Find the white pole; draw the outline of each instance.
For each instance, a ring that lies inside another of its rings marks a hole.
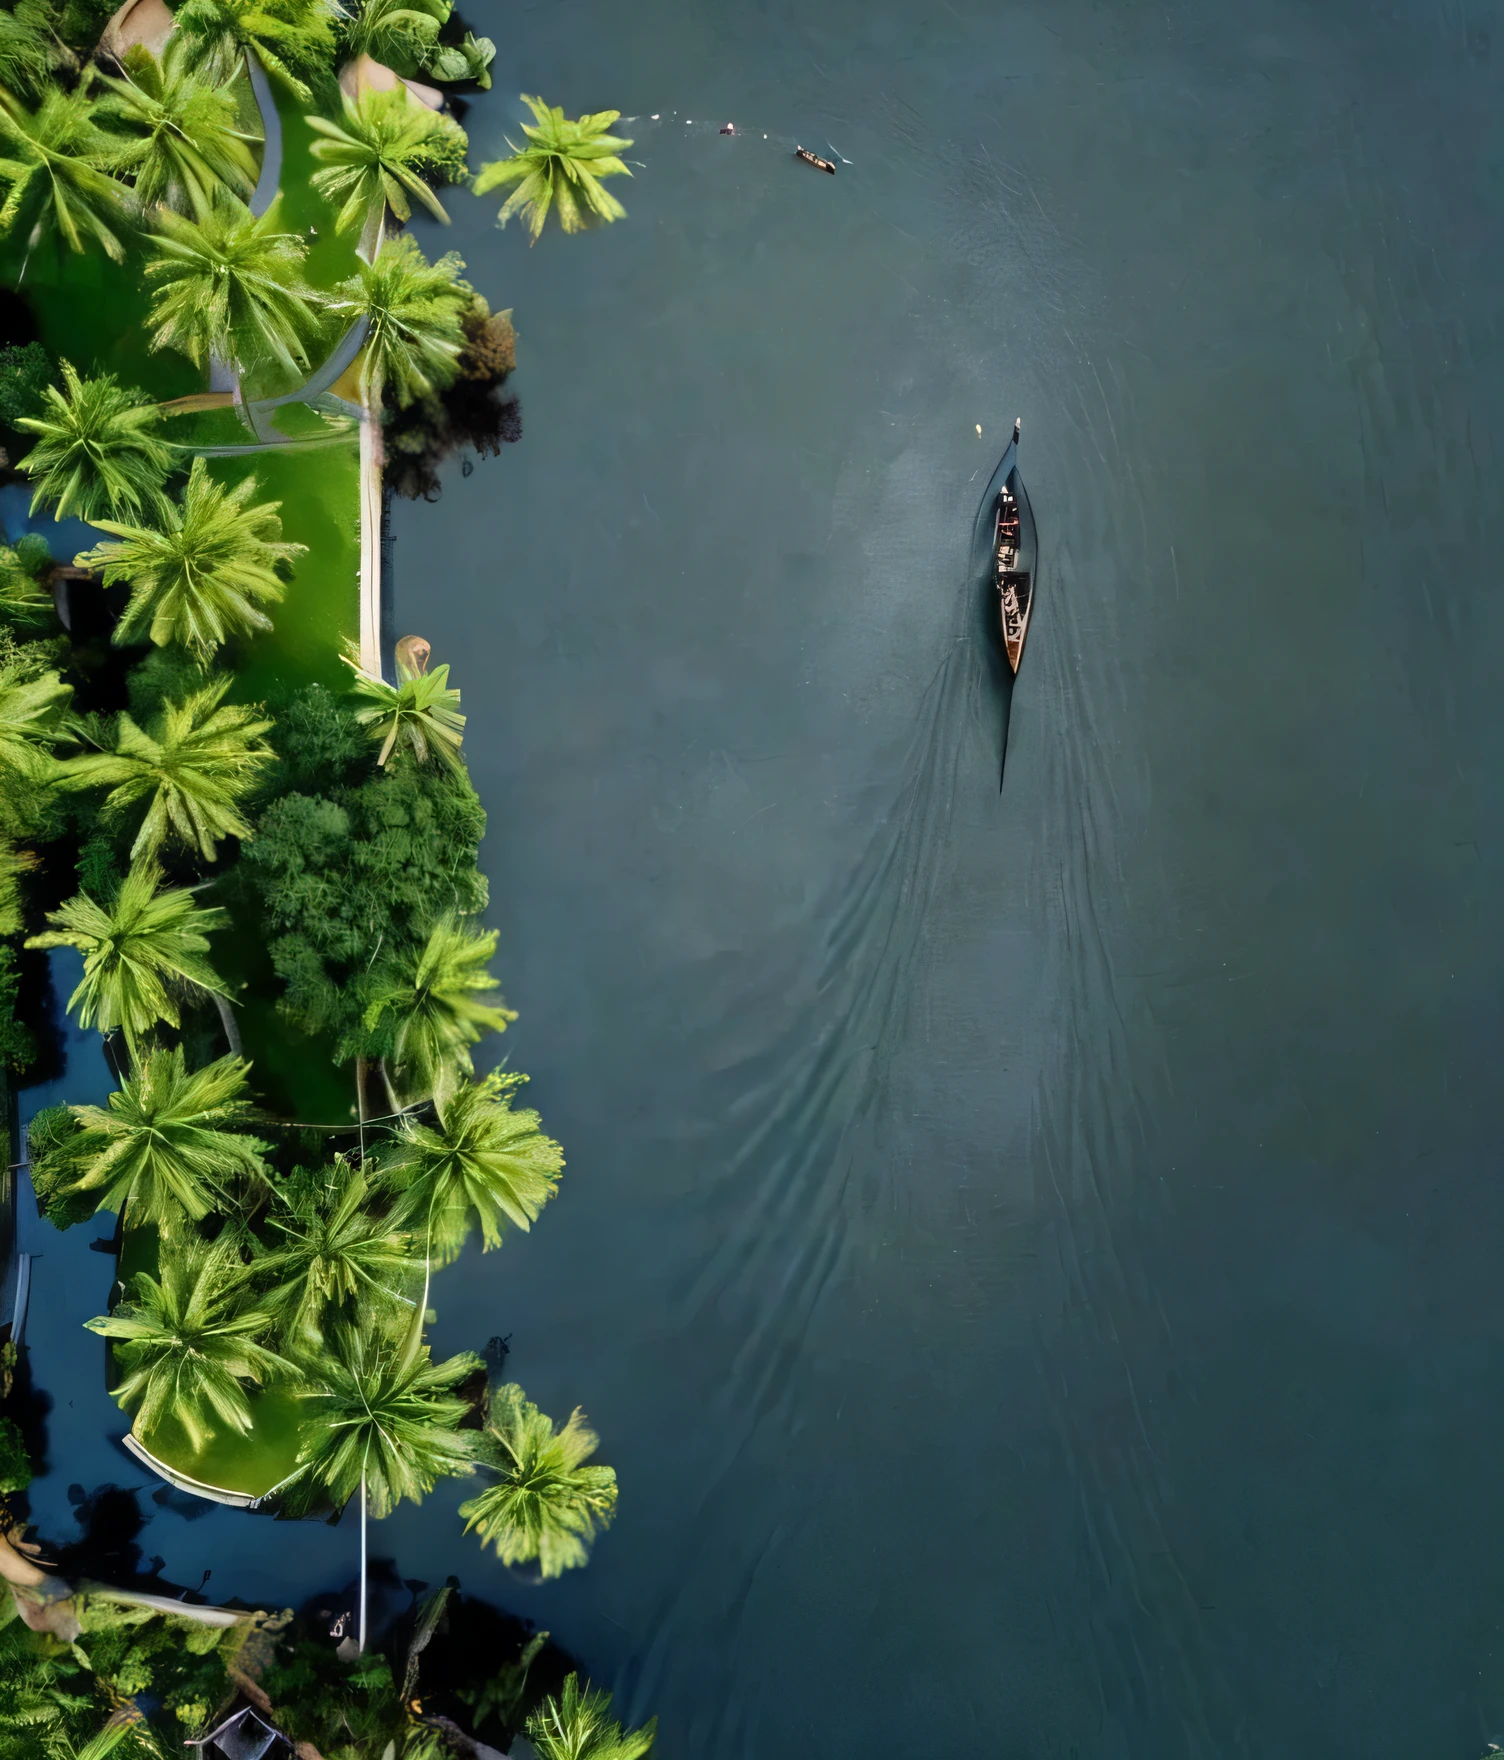
[[[361,1486],[360,1534],[361,1546],[359,1623],[358,1632],[358,1652],[363,1655],[366,1641],[367,1595],[367,1504],[365,1467],[363,1463]]]

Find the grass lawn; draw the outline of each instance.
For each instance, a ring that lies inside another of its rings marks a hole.
[[[294,1472],[305,1403],[289,1391],[274,1387],[250,1394],[254,1428],[247,1437],[225,1431],[209,1440],[202,1449],[195,1450],[175,1419],[165,1420],[149,1435],[139,1437],[145,1447],[162,1462],[189,1477],[216,1488],[256,1496],[264,1495]]]

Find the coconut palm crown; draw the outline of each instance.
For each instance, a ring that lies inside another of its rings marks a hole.
[[[104,804],[107,814],[125,814],[145,800],[147,808],[131,850],[131,857],[154,853],[169,841],[195,849],[209,862],[215,860],[218,839],[231,835],[245,840],[253,834],[241,810],[274,754],[262,737],[274,725],[255,706],[223,703],[233,678],[221,674],[180,701],[168,701],[144,729],[125,711],[115,723],[113,749],[75,758],[65,767],[62,783],[72,789],[103,785],[111,788]]]
[[[102,516],[138,518],[165,505],[162,486],[174,461],[174,451],[156,432],[161,419],[159,408],[106,373],[83,379],[66,359],[60,363],[63,385],[47,387],[40,415],[19,417],[17,425],[38,439],[19,467],[33,480],[32,512],[50,506],[58,519],[76,517],[90,522]]]
[[[308,366],[307,340],[316,327],[319,299],[303,279],[302,264],[308,246],[301,236],[280,230],[280,196],[259,218],[230,190],[221,187],[201,221],[159,209],[145,276],[156,284],[151,311],[154,349],[173,347],[200,365],[212,354],[247,368],[272,361],[289,370]]]
[[[28,254],[51,233],[72,251],[81,252],[89,242],[98,243],[113,260],[122,261],[125,249],[120,230],[129,206],[129,193],[103,170],[108,144],[93,117],[91,101],[81,88],[68,94],[54,87],[47,89],[35,110],[29,110],[10,93],[0,88],[0,181],[9,186],[0,213],[0,236],[19,235]]]
[[[477,196],[507,185],[516,185],[499,212],[500,224],[521,213],[534,243],[541,236],[548,214],[554,211],[565,233],[579,232],[591,224],[624,218],[626,209],[602,184],[603,178],[632,174],[618,154],[633,142],[606,133],[622,113],[612,110],[567,120],[561,108],[546,106],[538,97],[521,95],[535,118],[535,125],[521,125],[528,144],[520,149],[510,142],[512,157],[484,164],[473,185]]]
[[[361,360],[361,398],[368,408],[378,409],[387,391],[400,408],[453,382],[465,341],[463,320],[473,304],[474,290],[463,279],[464,260],[451,251],[430,265],[413,239],[405,234],[386,241],[372,262],[358,262],[356,274],[333,290],[331,309],[367,321],[367,333]]]
[[[425,1347],[403,1349],[356,1326],[335,1328],[322,1351],[303,1365],[314,1387],[307,1401],[309,1420],[300,1460],[309,1483],[323,1488],[337,1505],[364,1489],[371,1515],[380,1520],[403,1498],[418,1502],[440,1477],[472,1472],[472,1437],[458,1428],[468,1408],[451,1390],[484,1366],[474,1353],[461,1353],[442,1363],[433,1364]]]
[[[330,1168],[306,1171],[276,1187],[278,1202],[268,1219],[274,1245],[258,1261],[255,1271],[266,1287],[259,1301],[276,1316],[284,1339],[314,1346],[322,1340],[328,1311],[345,1303],[364,1302],[367,1319],[411,1320],[411,1305],[402,1288],[421,1279],[422,1262],[414,1259],[411,1240],[373,1211],[368,1183],[362,1171],[338,1154]]]
[[[252,1113],[247,1082],[249,1065],[229,1055],[198,1071],[188,1071],[182,1049],[148,1047],[105,1107],[86,1105],[71,1108],[84,1133],[72,1146],[82,1168],[72,1190],[99,1193],[98,1209],[120,1212],[129,1204],[133,1223],[156,1223],[165,1236],[181,1236],[183,1219],[200,1220],[224,1204],[226,1188],[237,1182],[263,1182],[267,1171],[262,1156],[269,1145],[240,1129]]]
[[[240,129],[235,95],[209,71],[192,68],[190,40],[177,30],[169,38],[160,61],[144,45],[133,46],[124,56],[122,78],[103,77],[98,82],[103,91],[94,114],[112,126],[105,151],[110,171],[132,178],[136,201],[144,206],[162,205],[203,218],[211,211],[216,191],[223,186],[245,197],[255,188],[257,161],[253,147],[260,138]]]
[[[612,1702],[608,1692],[582,1685],[577,1674],[568,1675],[558,1696],[548,1698],[527,1720],[526,1732],[540,1760],[641,1760],[652,1752],[656,1735],[656,1717],[636,1731],[626,1731],[611,1714]]]
[[[53,929],[26,941],[31,948],[75,947],[84,954],[84,976],[67,1003],[84,1027],[122,1031],[134,1058],[142,1040],[160,1022],[180,1026],[179,1001],[194,994],[225,995],[227,991],[206,958],[209,934],[228,925],[227,912],[197,906],[187,889],[161,887],[162,874],[155,862],[145,861],[133,865],[114,898],[105,904],[82,892],[46,916]]]
[[[485,1251],[500,1246],[508,1226],[527,1231],[557,1190],[564,1159],[560,1145],[543,1133],[537,1111],[511,1109],[511,1095],[528,1078],[516,1072],[494,1072],[436,1098],[436,1121],[431,1127],[408,1115],[378,1158],[384,1175],[397,1192],[396,1222],[410,1229],[436,1265],[456,1259],[472,1227],[479,1221]]]
[[[388,208],[404,223],[411,217],[413,198],[437,219],[448,225],[449,216],[426,180],[431,175],[453,184],[466,178],[467,139],[463,129],[450,118],[429,110],[399,85],[389,91],[365,90],[354,100],[345,96],[341,122],[310,114],[305,121],[322,138],[314,142],[311,151],[322,167],[311,179],[316,190],[337,207],[336,226],[340,232],[362,232]]]
[[[423,765],[432,756],[451,767],[458,767],[465,717],[459,710],[461,691],[448,687],[448,663],[421,674],[399,663],[397,685],[362,670],[357,656],[347,652],[343,657],[354,673],[351,690],[361,702],[356,718],[381,745],[377,765],[385,766],[399,742]]]
[[[330,66],[335,50],[335,18],[340,8],[320,0],[185,0],[175,8],[176,25],[188,44],[192,64],[219,79],[229,79],[244,53],[254,53],[272,74],[305,102],[312,94],[303,76]]]
[[[252,1428],[251,1410],[242,1381],[264,1382],[293,1372],[286,1360],[259,1342],[272,1323],[267,1312],[243,1304],[246,1269],[222,1241],[211,1246],[189,1238],[164,1256],[159,1276],[136,1274],[132,1299],[120,1303],[111,1315],[85,1321],[88,1329],[116,1341],[116,1361],[125,1372],[113,1395],[124,1409],[136,1411],[133,1429],[146,1440],[166,1417],[177,1421],[198,1449],[223,1427],[244,1435]]]
[[[483,1544],[494,1545],[502,1562],[510,1565],[536,1561],[545,1580],[588,1562],[589,1548],[597,1529],[608,1527],[617,1503],[617,1482],[613,1468],[585,1465],[600,1443],[578,1407],[561,1431],[523,1395],[521,1387],[507,1383],[492,1394],[479,1459],[498,1475],[494,1483],[459,1507],[468,1532],[478,1530]]]
[[[72,686],[64,682],[56,670],[44,668],[27,648],[0,648],[0,771],[35,786],[49,780],[56,771],[51,749],[66,730],[67,713],[72,697]]]
[[[474,1073],[470,1049],[487,1032],[502,1032],[517,1015],[502,1004],[496,982],[487,968],[500,940],[498,931],[485,932],[452,916],[435,923],[424,943],[384,968],[377,980],[375,996],[367,1011],[366,1025],[369,1030],[389,1011],[397,1024],[391,1059],[409,1081],[430,1092],[447,1090],[457,1072]]]
[[[228,638],[273,627],[264,607],[281,600],[285,589],[276,567],[304,553],[306,546],[281,540],[280,502],[255,503],[257,479],[249,476],[229,489],[213,480],[203,458],[194,459],[181,505],[168,507],[160,528],[99,519],[95,523],[116,539],[77,556],[77,566],[99,569],[106,584],[129,581],[132,595],[114,633],[115,642],[128,643],[148,635],[159,647],[177,641],[205,660]]]

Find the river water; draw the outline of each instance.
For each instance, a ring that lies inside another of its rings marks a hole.
[[[457,194],[448,235],[494,306],[516,308],[524,439],[395,519],[397,632],[425,634],[464,690],[470,767],[492,817],[485,855],[515,1026],[503,1046],[570,1156],[562,1194],[531,1235],[438,1280],[440,1349],[511,1335],[511,1373],[552,1413],[584,1403],[623,1482],[621,1515],[588,1570],[544,1590],[510,1578],[459,1535],[453,1486],[372,1533],[402,1576],[462,1581],[546,1626],[680,1755],[1472,1756],[1504,1726],[1497,1456],[1504,1439],[1504,1322],[1491,1292],[1504,1234],[1494,1123],[1500,1019],[1498,463],[1501,443],[1499,9],[1493,0],[1150,5],[636,0],[503,9],[475,1],[469,20],[498,39],[498,88],[468,115],[476,163],[503,151],[521,90],[632,116],[628,221],[586,239],[495,232],[488,205]],[[287,1600],[349,1575],[353,1533],[164,1503],[139,1539],[181,1582],[214,1565],[208,1592]],[[1043,565],[1000,796],[998,663],[965,566],[973,513],[1018,413]],[[849,162],[831,179],[793,163],[795,141]],[[60,1521],[63,1470],[37,1493]]]

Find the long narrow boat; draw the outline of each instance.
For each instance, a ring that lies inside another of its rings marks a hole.
[[[970,577],[976,592],[983,596],[989,623],[995,615],[1008,665],[1001,684],[1002,760],[1005,765],[1014,684],[1021,661],[1037,583],[1038,549],[1034,516],[1017,466],[1022,421],[1015,421],[1012,438],[982,496],[973,529]]]
[[[1037,537],[1030,503],[1018,469],[1017,452],[1021,434],[1021,420],[1015,420],[1010,467],[997,492],[993,515],[993,582],[998,595],[1000,624],[1005,652],[1014,675],[1019,670],[1032,609],[1037,555]]]

